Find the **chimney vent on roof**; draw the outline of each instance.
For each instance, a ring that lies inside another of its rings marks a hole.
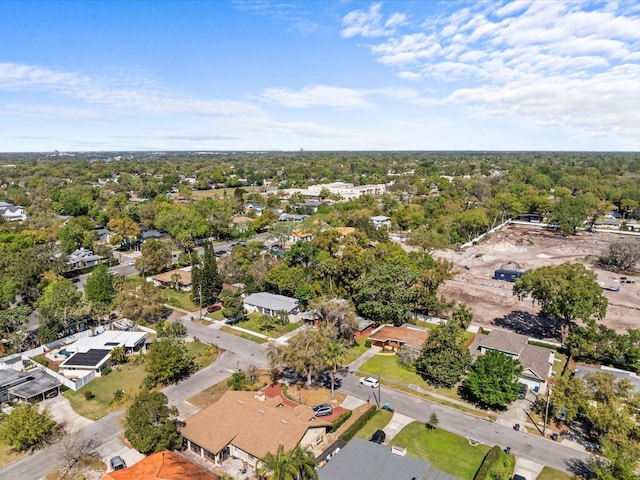
[[[241,400],[237,400],[238,404],[243,405],[244,402]]]
[[[281,418],[281,423],[285,424],[285,426],[288,422],[286,420],[282,419]]]
[[[261,414],[264,414],[265,413],[264,410],[261,409],[257,411]]]

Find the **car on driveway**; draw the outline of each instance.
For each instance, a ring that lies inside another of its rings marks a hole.
[[[315,416],[319,417],[322,416],[327,416],[332,414],[333,413],[332,406],[328,404],[320,404],[322,405],[317,405],[311,408],[314,412]]]
[[[213,304],[208,306],[207,308],[207,312],[210,313],[212,313],[222,309],[222,305],[218,303],[217,304]]]
[[[381,444],[385,441],[386,435],[384,431],[382,430],[378,430],[371,436],[370,441],[376,443]]]
[[[528,390],[528,386],[524,384],[521,384],[521,385],[518,397],[521,400],[526,398],[526,395]]]
[[[126,465],[123,459],[119,456],[114,456],[109,461],[111,469],[113,471],[122,469],[126,468]]]
[[[370,377],[364,377],[359,380],[359,383],[366,386],[371,386],[369,387],[375,388],[379,386],[379,382],[377,379]]]

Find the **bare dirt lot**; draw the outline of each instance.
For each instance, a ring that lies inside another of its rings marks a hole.
[[[559,339],[559,331],[548,321],[536,316],[539,310],[530,300],[520,301],[512,294],[512,283],[492,279],[494,271],[501,267],[519,270],[529,270],[543,266],[560,264],[566,262],[579,262],[596,272],[601,285],[621,288],[619,292],[604,290],[609,306],[603,323],[619,332],[629,328],[640,328],[640,277],[625,276],[636,283],[621,283],[621,275],[595,266],[597,258],[611,241],[620,237],[607,233],[582,233],[568,238],[532,225],[511,225],[483,242],[461,251],[450,250],[434,253],[436,257],[447,259],[456,265],[458,273],[454,279],[440,286],[439,293],[446,299],[466,303],[474,312],[473,323],[508,329],[540,338]]]

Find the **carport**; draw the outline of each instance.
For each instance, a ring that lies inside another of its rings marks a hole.
[[[31,403],[41,401],[47,398],[51,398],[59,395],[61,382],[47,374],[41,370],[37,369],[29,372],[30,380],[24,383],[9,389],[9,396],[10,400],[16,400],[31,402]]]

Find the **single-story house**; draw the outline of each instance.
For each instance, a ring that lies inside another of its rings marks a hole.
[[[183,291],[190,291],[192,287],[192,277],[191,266],[176,269],[152,276],[152,280],[155,286],[161,286],[173,288],[177,280],[179,289]]]
[[[391,227],[391,221],[390,217],[379,215],[381,216],[374,216],[370,218],[370,221],[376,229],[384,227],[389,228]]]
[[[91,349],[85,352],[79,352],[75,353],[64,361],[59,367],[59,372],[65,376],[71,378],[84,376],[93,371],[99,377],[102,369],[110,365],[110,349]]]
[[[354,334],[354,337],[357,339],[370,335],[373,331],[376,322],[362,318],[364,317],[357,316],[356,321],[358,326],[357,330]]]
[[[123,469],[109,472],[102,477],[101,480],[182,480],[186,479],[193,480],[218,480],[217,476],[211,473],[204,468],[193,463],[178,453],[164,450],[145,457],[135,464]]]
[[[313,233],[299,229],[294,229],[291,233],[290,238],[289,236],[289,241],[295,244],[299,241],[309,243],[313,241],[314,237]]]
[[[250,295],[243,300],[245,309],[249,312],[256,312],[265,314],[269,316],[275,316],[279,310],[283,310],[290,314],[294,314],[298,313],[299,305],[299,301],[295,298],[264,292],[258,292]]]
[[[67,262],[73,268],[78,268],[85,267],[96,266],[103,257],[97,255],[92,251],[85,248],[80,248],[68,255]]]
[[[306,405],[290,406],[278,397],[268,398],[262,393],[239,391],[226,391],[220,400],[186,420],[186,424],[180,431],[186,441],[187,449],[218,465],[229,457],[238,458],[253,467],[268,453],[275,453],[281,444],[288,452],[299,444],[304,448],[319,445],[326,441],[326,430],[332,425],[323,419],[315,417],[313,411]]]
[[[318,480],[360,480],[383,479],[422,480],[458,480],[457,478],[436,469],[429,462],[413,457],[403,455],[404,449],[395,449],[359,438],[353,438],[349,443],[332,456],[329,460],[318,472]]]
[[[544,219],[544,215],[538,214],[518,214],[517,216],[517,220],[522,221],[538,223],[542,223]]]
[[[242,293],[244,291],[245,285],[241,283],[227,284],[229,283],[222,283],[222,290],[226,290],[232,293],[238,293],[238,292]]]
[[[529,344],[529,337],[519,334],[502,330],[493,330],[486,334],[478,333],[469,347],[474,358],[485,353],[489,350],[497,350],[511,357],[519,360],[523,368],[519,381],[537,392],[544,393],[547,387],[547,381],[551,374],[554,361],[554,350]]]
[[[57,396],[60,392],[60,382],[39,368],[23,372],[10,369],[0,370],[0,403],[10,401],[20,400],[31,402],[38,401]]]
[[[166,238],[169,235],[163,232],[153,229],[149,230],[142,230],[139,238],[143,241],[152,240],[150,239],[159,240]]]
[[[67,351],[72,353],[85,352],[94,349],[98,349],[111,350],[118,347],[124,348],[127,354],[135,353],[141,350],[145,346],[146,332],[114,330],[107,330],[98,335],[85,337],[79,339],[75,342],[65,347]]]
[[[380,347],[384,350],[397,351],[402,345],[413,349],[420,350],[429,336],[428,331],[412,326],[405,326],[399,327],[388,325],[382,325],[369,336],[372,346],[376,346]]]
[[[304,219],[309,217],[309,215],[303,214],[290,214],[284,213],[279,216],[278,220],[282,222],[302,222]]]
[[[574,369],[573,372],[578,378],[584,378],[585,375],[598,372],[613,375],[618,380],[628,380],[633,386],[634,392],[640,393],[640,377],[637,373],[612,367],[597,365],[578,364]]]

